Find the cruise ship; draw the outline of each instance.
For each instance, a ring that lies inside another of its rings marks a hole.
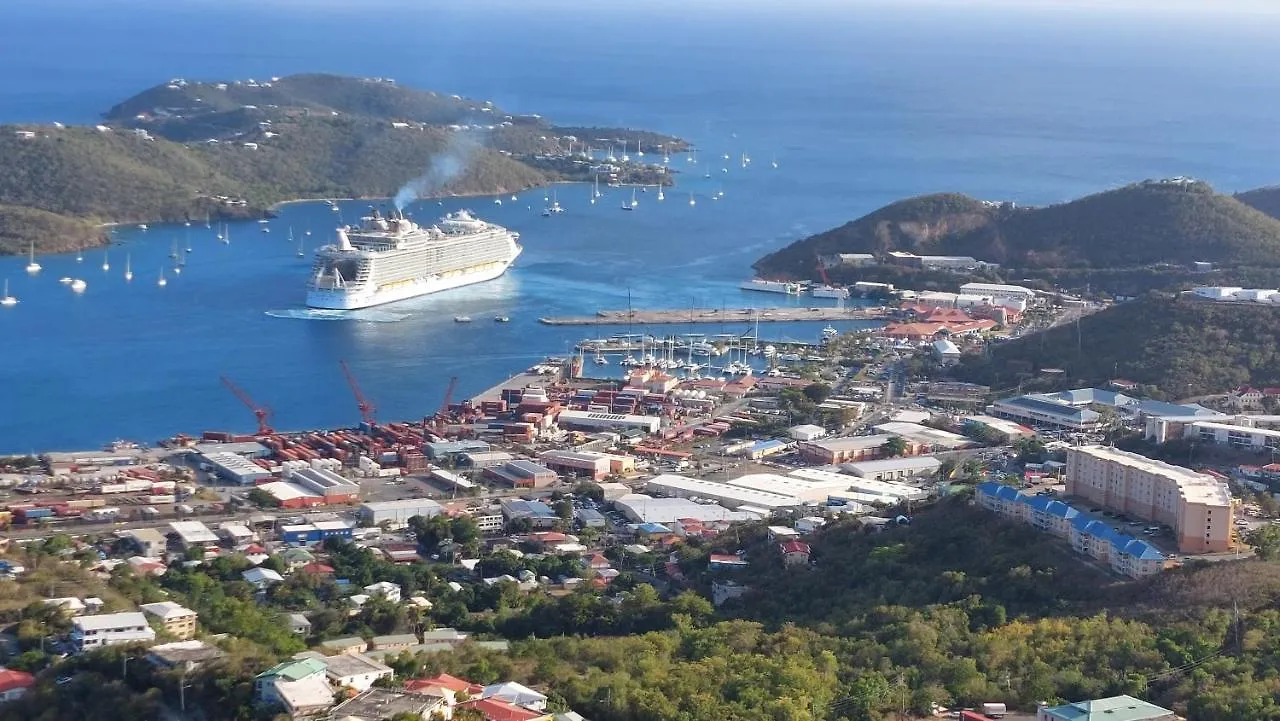
[[[744,290],[766,292],[783,294],[800,295],[802,288],[801,284],[792,282],[774,281],[759,279],[752,279],[742,283],[740,288]]]
[[[358,228],[344,227],[337,231],[338,243],[319,247],[308,283],[306,306],[320,309],[353,310],[406,299],[494,279],[502,275],[523,250],[518,243],[519,235],[503,227],[481,220],[462,210],[448,214],[429,227],[421,227],[397,212],[385,218],[375,209],[371,215],[363,218]]]

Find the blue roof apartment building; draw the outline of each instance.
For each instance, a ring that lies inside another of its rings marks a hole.
[[[1010,520],[1026,523],[1042,531],[1067,540],[1075,551],[1108,565],[1116,572],[1129,577],[1138,578],[1159,573],[1168,566],[1168,558],[1151,544],[1119,532],[1103,521],[1081,511],[1062,501],[1044,496],[1025,495],[1012,487],[993,482],[985,482],[976,486],[976,498],[978,505]]]

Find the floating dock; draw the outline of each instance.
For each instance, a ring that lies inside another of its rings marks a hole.
[[[858,308],[814,307],[815,308],[727,309],[712,308],[696,309],[647,310],[600,310],[593,316],[559,316],[538,318],[540,323],[556,326],[587,325],[660,324],[697,324],[773,322],[823,322],[880,320],[888,317],[889,311],[883,308]]]

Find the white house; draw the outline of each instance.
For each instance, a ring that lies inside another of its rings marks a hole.
[[[150,643],[155,641],[155,632],[149,625],[144,615],[137,612],[118,613],[76,617],[73,622],[71,639],[77,653],[105,646],[139,642]]]
[[[493,698],[536,711],[545,711],[547,706],[547,696],[516,682],[506,682],[487,686],[480,696],[485,699]]]
[[[364,587],[365,594],[372,598],[373,597],[381,596],[391,603],[399,603],[401,600],[401,587],[397,584],[385,581],[380,581]]]

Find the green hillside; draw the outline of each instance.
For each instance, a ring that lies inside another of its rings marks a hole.
[[[1072,386],[1105,384],[1111,378],[1124,378],[1149,386],[1152,393],[1174,399],[1221,392],[1242,384],[1280,386],[1280,309],[1246,304],[1226,304],[1153,294],[1085,317],[1077,325],[1068,324],[991,347],[990,357],[967,356],[956,374],[966,379],[1011,389],[1021,382],[1025,391],[1054,384]],[[1038,373],[1043,368],[1061,368],[1066,372],[1054,382]]]
[[[580,180],[589,177],[589,165],[568,158],[557,129],[535,116],[513,117],[485,102],[405,88],[386,81],[311,74],[254,83],[168,83],[145,91],[111,108],[102,127],[0,126],[0,253],[23,252],[32,241],[41,253],[106,242],[105,233],[94,228],[108,222],[172,221],[207,215],[233,217],[259,214],[277,202],[296,198],[389,197],[414,180],[416,195],[508,193],[562,179]],[[657,134],[605,128],[601,132],[684,148],[683,141]],[[650,171],[635,165],[620,174],[626,180],[653,182]]]
[[[1205,183],[1146,181],[1057,205],[1035,208],[985,202],[957,194],[934,194],[897,202],[838,228],[799,241],[757,261],[755,268],[766,276],[810,277],[818,253],[910,251],[925,254],[967,255],[1018,270],[1139,268],[1169,264],[1185,266],[1197,260],[1237,266],[1280,266],[1280,222],[1230,196],[1219,194]]]
[[[1271,186],[1237,193],[1234,197],[1241,202],[1254,208],[1274,218],[1280,218],[1280,186]]]

